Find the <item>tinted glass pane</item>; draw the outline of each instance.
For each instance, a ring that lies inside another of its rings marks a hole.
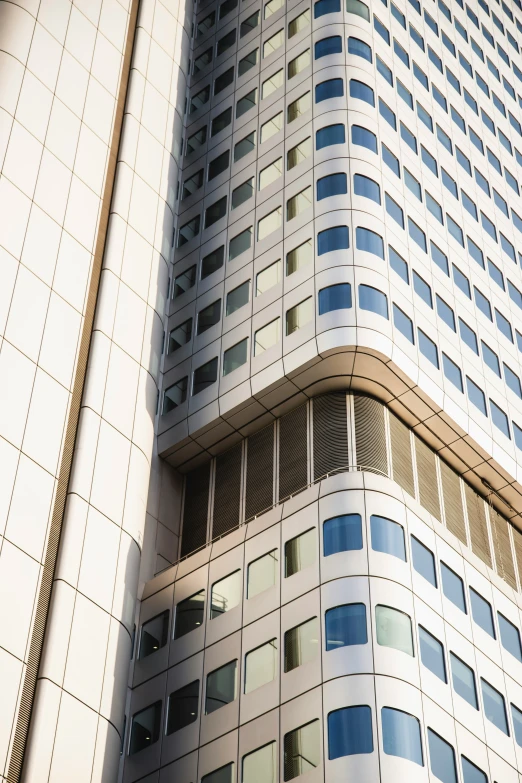
[[[457,778],[455,762],[455,756],[453,747],[430,729],[428,729],[428,737],[430,761],[430,767],[434,776],[445,783],[457,783]]]
[[[406,562],[406,555],[404,537],[404,531],[401,525],[389,519],[376,515],[372,515],[370,520],[371,526],[371,535],[372,549],[392,555]]]
[[[132,719],[129,746],[129,755],[132,755],[154,744],[159,738],[161,718],[161,711],[162,703],[159,701],[154,704],[142,710],[134,715]]]
[[[325,614],[326,651],[337,649],[341,647],[368,643],[367,641],[366,606],[361,603],[339,606],[329,610]]]
[[[285,543],[285,577],[289,577],[301,570],[313,564],[316,559],[316,545],[317,533],[315,529],[312,529],[290,540]]]
[[[212,592],[210,614],[211,619],[214,619],[225,613],[239,604],[241,599],[241,572],[238,570],[221,580],[215,583],[212,587]]]
[[[369,753],[373,753],[373,744],[371,710],[370,706],[353,706],[328,713],[328,744],[329,758],[333,759],[350,755]]]
[[[463,698],[472,706],[478,710],[478,704],[476,691],[475,678],[473,670],[456,656],[452,652],[450,656],[453,687],[456,693]]]
[[[232,783],[233,777],[233,772],[234,764],[228,764],[206,775],[201,778],[201,783]]]
[[[234,701],[236,697],[236,679],[237,661],[233,661],[208,674],[207,679],[205,709],[205,713],[209,714]]]
[[[198,715],[199,695],[199,681],[197,680],[170,694],[168,704],[167,734],[173,733],[196,721]]]
[[[502,614],[497,613],[501,642],[503,647],[514,656],[517,660],[522,661],[521,645],[520,640],[520,634],[518,628],[505,618]]]
[[[320,762],[321,745],[320,725],[318,719],[289,733],[284,736],[284,780],[288,781],[305,773],[318,766]]]
[[[466,758],[462,756],[461,759],[462,763],[463,783],[487,783],[487,775]]]
[[[319,625],[317,617],[315,617],[306,622],[287,631],[284,637],[284,669],[286,673],[312,660],[317,656],[319,647]]]
[[[389,318],[388,311],[388,304],[386,295],[380,291],[370,286],[359,284],[359,305],[362,310],[367,310],[375,313],[387,319]]]
[[[174,638],[176,639],[197,628],[203,623],[204,615],[204,611],[205,591],[203,590],[196,594],[178,603],[175,609],[175,627]]]
[[[318,255],[322,255],[326,253],[341,249],[347,249],[349,246],[349,230],[347,226],[337,226],[318,232]]]
[[[316,149],[319,150],[325,147],[346,142],[345,141],[345,126],[342,124],[335,124],[318,130],[316,134]]]
[[[424,577],[431,584],[435,587],[437,587],[437,581],[434,554],[416,538],[411,536],[412,559],[414,569]]]
[[[516,706],[512,704],[511,707],[512,717],[515,737],[516,743],[520,746],[522,746],[522,712]]]
[[[166,611],[144,623],[142,627],[139,652],[139,659],[143,659],[167,644],[168,631],[169,611]]]
[[[337,97],[341,97],[344,95],[343,80],[341,79],[332,79],[327,81],[317,84],[315,90],[315,101],[318,103],[324,100]]]
[[[509,736],[509,732],[504,700],[503,696],[485,680],[481,679],[482,694],[483,698],[484,710],[487,719],[491,722],[504,733]]]
[[[252,562],[248,565],[247,584],[247,599],[252,598],[260,593],[276,584],[278,565],[278,552],[276,549]]]
[[[245,659],[245,679],[244,692],[248,693],[269,682],[273,681],[277,675],[279,666],[277,640],[275,639],[257,648],[246,654]]]
[[[378,256],[384,260],[384,243],[382,237],[374,231],[361,227],[356,227],[356,245],[357,249],[366,251]]]
[[[383,738],[383,746],[385,754],[401,757],[423,766],[423,759],[419,721],[413,716],[407,713],[384,706],[381,711],[381,715]]]
[[[491,605],[480,595],[472,588],[470,588],[470,597],[473,621],[494,638],[496,638],[493,620]]]
[[[441,563],[441,569],[442,587],[444,595],[462,611],[467,613],[463,581],[456,573],[442,562]]]
[[[361,515],[357,514],[348,514],[326,520],[323,525],[323,551],[325,557],[339,552],[354,550],[359,550],[363,548]]]
[[[398,650],[407,654],[413,656],[413,645],[411,623],[409,616],[404,613],[390,607],[378,605],[375,610],[376,635],[378,644]]]
[[[420,654],[423,665],[427,668],[441,680],[445,683],[447,682],[443,645],[433,636],[421,626],[419,626],[419,632]]]
[[[319,315],[336,310],[343,309],[348,309],[352,307],[351,286],[349,283],[341,283],[319,290]]]

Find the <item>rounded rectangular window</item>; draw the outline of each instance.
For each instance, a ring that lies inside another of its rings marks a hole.
[[[167,644],[168,636],[169,610],[166,610],[143,624],[141,630],[139,650],[139,660],[146,658]]]
[[[302,328],[312,321],[314,316],[314,305],[312,296],[307,298],[307,299],[289,309],[286,313],[286,336],[289,336],[299,329]]]
[[[348,39],[348,54],[359,56],[366,60],[370,63],[373,61],[372,56],[372,51],[370,46],[366,43],[360,39],[355,37],[350,36]]]
[[[340,0],[318,0],[314,5],[314,18],[319,18],[324,15],[332,13],[337,13],[341,11]]]
[[[466,614],[467,614],[464,585],[462,579],[451,569],[443,562],[441,560],[441,569],[442,589],[445,596],[459,609]]]
[[[432,551],[419,541],[415,536],[411,536],[412,560],[414,569],[430,583],[433,587],[437,588],[437,581],[435,559]]]
[[[373,254],[384,260],[384,245],[383,238],[375,232],[369,229],[362,227],[356,227],[356,248]]]
[[[389,554],[406,562],[406,555],[404,535],[404,530],[401,525],[391,520],[378,515],[372,515],[370,519],[372,550]]]
[[[327,519],[323,525],[323,553],[325,557],[337,553],[347,551],[359,550],[363,549],[362,526],[361,514],[347,514]]]
[[[252,237],[253,231],[252,227],[249,227],[231,239],[229,245],[229,260],[233,260],[251,247],[252,243]]]
[[[290,671],[315,659],[317,656],[319,648],[319,627],[318,618],[315,617],[285,632],[284,639],[284,669],[285,673]]]
[[[321,178],[317,180],[317,200],[319,201],[328,197],[347,193],[347,179],[346,174],[341,172],[329,175]]]
[[[483,679],[481,677],[481,683],[485,717],[491,722],[501,731],[508,736],[510,735],[507,719],[504,697],[496,689]]]
[[[129,755],[133,755],[149,747],[158,741],[160,733],[162,704],[161,700],[141,710],[132,717],[129,745]]]
[[[369,7],[364,3],[360,0],[346,0],[346,11],[355,15],[357,15],[369,22],[370,20],[370,14]]]
[[[202,259],[201,270],[201,279],[204,279],[220,269],[224,263],[224,245],[221,245],[220,247],[208,254]]]
[[[343,309],[348,309],[352,307],[351,286],[349,283],[342,283],[333,285],[320,290],[318,299],[319,307],[319,315],[333,311]]]
[[[247,363],[248,357],[248,338],[244,338],[244,339],[225,351],[223,357],[223,376],[225,376]]]
[[[365,705],[360,706],[352,706],[336,710],[328,714],[328,745],[329,759],[333,759],[352,755],[373,753],[373,738],[371,708]]]
[[[302,244],[288,252],[286,258],[286,276],[290,275],[309,264],[313,259],[313,253],[312,240],[308,239]]]
[[[282,226],[282,207],[277,207],[277,208],[258,221],[257,240],[261,241]]]
[[[357,125],[351,125],[351,136],[352,144],[364,147],[377,154],[377,139],[376,135],[364,127]]]
[[[318,255],[322,255],[336,250],[349,249],[349,231],[348,226],[336,226],[325,230],[318,233]]]
[[[235,288],[227,294],[226,305],[226,317],[232,314],[248,303],[249,299],[250,280],[248,280]]]
[[[206,389],[217,381],[218,367],[218,359],[216,357],[195,370],[193,374],[193,387],[192,392],[193,396]]]
[[[412,656],[414,655],[411,621],[409,616],[403,612],[388,606],[378,605],[375,608],[376,638],[378,644],[398,650]]]
[[[466,664],[451,652],[450,657],[453,689],[456,693],[463,698],[473,707],[478,710],[478,703],[474,673],[473,669]]]
[[[283,169],[283,159],[280,158],[275,161],[263,169],[259,174],[259,190],[261,190],[275,182],[282,175]]]
[[[367,310],[385,318],[389,320],[388,307],[388,301],[386,295],[377,289],[360,283],[359,288],[359,305],[362,310]]]
[[[249,693],[266,684],[273,681],[277,676],[279,669],[279,662],[277,640],[273,639],[268,642],[245,654],[245,661],[244,690],[245,694]]]
[[[424,767],[421,738],[420,725],[417,718],[403,711],[384,706],[381,711],[382,734],[383,748],[386,754],[403,758]]]
[[[210,618],[214,619],[234,608],[241,602],[241,571],[237,570],[226,577],[214,583],[212,587],[210,613]]]
[[[362,100],[375,107],[375,98],[373,89],[361,81],[354,79],[350,79],[350,97]]]
[[[236,681],[237,677],[237,659],[226,664],[211,672],[207,676],[205,706],[205,714],[209,714],[234,701],[237,695]]]
[[[278,763],[276,742],[274,741],[244,756],[242,762],[242,783],[276,783]]]
[[[230,763],[206,775],[201,778],[201,783],[233,783],[234,775],[234,763]]]
[[[232,209],[236,209],[253,196],[254,190],[254,179],[253,176],[232,191],[231,206]]]
[[[463,783],[488,783],[488,779],[487,775],[474,764],[463,756],[461,757],[463,778]]]
[[[325,618],[326,651],[336,650],[342,647],[364,644],[368,641],[367,631],[366,608],[363,603],[355,603],[336,607],[326,611]]]
[[[255,332],[254,339],[254,356],[260,355],[265,351],[277,344],[280,339],[280,319],[279,317]]]
[[[290,170],[306,160],[312,157],[312,142],[311,137],[308,137],[288,151],[287,156],[287,169]]]
[[[321,743],[320,724],[319,720],[315,720],[284,735],[284,782],[289,781],[319,766],[321,759]]]
[[[342,53],[342,40],[341,36],[329,36],[331,37],[323,38],[315,43],[314,52],[314,56],[316,60],[323,57]]]
[[[317,530],[313,528],[285,542],[285,579],[304,569],[312,565],[317,560]]]
[[[287,213],[286,217],[287,221],[290,221],[309,208],[312,204],[313,199],[312,194],[312,187],[307,187],[292,197],[287,202]]]
[[[443,682],[447,683],[446,670],[443,645],[431,634],[419,624],[419,637],[420,655],[422,664]]]
[[[455,755],[453,747],[430,729],[428,729],[428,741],[430,760],[430,768],[435,778],[442,781],[442,783],[458,783],[455,761]]]
[[[343,80],[339,78],[333,79],[322,82],[316,85],[315,90],[315,102],[318,103],[328,99],[343,97],[344,93],[344,87]]]
[[[492,610],[490,603],[487,601],[478,593],[474,589],[470,587],[470,596],[472,615],[474,622],[478,625],[489,635],[494,639],[496,639]]]
[[[502,646],[516,658],[520,662],[522,662],[522,655],[519,629],[499,612],[497,614]]]
[[[175,624],[174,639],[177,639],[198,628],[202,625],[204,619],[205,589],[178,603],[175,608]]]
[[[373,200],[380,205],[381,201],[380,187],[377,182],[363,175],[355,174],[354,177],[354,194]]]
[[[316,149],[319,150],[329,146],[345,143],[346,139],[344,124],[334,124],[317,130],[316,135]]]
[[[278,284],[281,280],[281,261],[279,258],[257,274],[256,279],[256,296],[260,296]]]
[[[278,550],[275,549],[252,562],[248,565],[247,580],[247,599],[250,599],[263,592],[276,584],[278,569]]]
[[[199,680],[197,680],[171,693],[168,700],[168,711],[166,731],[167,735],[174,733],[191,724],[197,720],[199,707]]]

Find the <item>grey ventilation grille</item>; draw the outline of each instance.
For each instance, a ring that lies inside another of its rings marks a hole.
[[[247,443],[247,464],[246,487],[245,516],[246,520],[273,506],[274,500],[274,426],[270,425],[259,432],[249,437]]]
[[[496,512],[496,510],[490,507],[489,513],[491,525],[491,530],[496,563],[498,573],[510,586],[516,590],[517,586],[509,530],[509,523]]]
[[[354,396],[354,423],[356,447],[356,463],[360,468],[381,473],[388,474],[388,466],[385,429],[384,406],[373,398],[362,396]]]
[[[348,466],[347,405],[346,393],[336,393],[313,399],[313,443],[314,465],[314,480],[330,472]]]
[[[485,563],[490,567],[492,566],[491,555],[488,537],[487,527],[484,504],[484,500],[476,494],[469,484],[465,484],[465,492],[467,508],[472,551]]]
[[[414,473],[410,435],[410,430],[394,415],[391,412],[389,416],[390,426],[390,434],[393,472],[393,480],[397,482],[401,487],[413,497],[415,497]]]
[[[419,502],[434,516],[440,521],[441,517],[440,510],[440,503],[438,486],[435,454],[425,443],[415,436],[415,446],[417,469],[419,496]]]
[[[306,403],[280,419],[279,430],[279,497],[280,501],[305,487],[308,483],[307,412]]]
[[[212,534],[213,539],[238,527],[240,522],[241,484],[242,450],[242,443],[237,445],[216,458]]]
[[[206,544],[207,536],[208,506],[211,462],[210,462],[186,474],[183,521],[183,530],[181,552],[182,557]]]
[[[460,541],[466,545],[468,544],[462,499],[461,488],[461,480],[449,466],[444,461],[440,460],[443,495],[444,510],[446,525],[449,531],[455,535]]]

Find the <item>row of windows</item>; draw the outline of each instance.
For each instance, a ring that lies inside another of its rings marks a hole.
[[[436,590],[441,582],[443,594],[464,614],[468,613],[464,582],[456,572],[440,560],[440,580],[434,553],[412,534],[410,538],[412,568]],[[340,607],[326,611],[326,651],[353,644],[367,643],[366,610],[363,604],[352,604],[353,610]],[[362,518],[355,513],[330,518],[323,523],[323,556],[327,557],[344,552],[363,550]],[[373,514],[370,518],[370,536],[372,550],[395,557],[404,562],[408,560],[404,528],[398,522]],[[284,543],[284,577],[288,578],[317,562],[317,530],[312,528]],[[274,549],[249,563],[247,567],[246,595],[248,601],[278,583],[278,550]],[[209,619],[214,619],[239,605],[241,600],[242,575],[239,569],[212,584]],[[176,609],[173,638],[176,639],[200,627],[205,621],[205,589],[178,603]],[[142,624],[139,649],[139,659],[145,658],[168,643],[169,610]],[[285,649],[285,672],[305,662],[299,658],[306,646],[305,640],[318,640],[317,617],[305,623],[307,630],[299,631],[303,624],[284,634],[290,640],[288,656]],[[491,604],[473,588],[469,587],[469,601],[473,621],[491,637],[497,640],[497,632]],[[498,611],[497,620],[501,645],[522,664],[522,649],[519,629]],[[377,643],[413,653],[413,643],[411,639],[411,622],[399,618],[396,622],[404,628],[409,627],[409,642],[400,631],[391,631],[389,639],[403,639],[396,643],[383,641],[385,632],[377,630]],[[316,653],[308,646],[308,654]],[[313,633],[311,623],[315,623]]]

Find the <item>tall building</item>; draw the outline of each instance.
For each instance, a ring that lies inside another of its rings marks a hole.
[[[522,285],[522,54],[522,3],[480,0],[286,0],[93,0],[0,0],[0,780],[10,783],[273,783],[353,780],[519,783],[522,778]]]

